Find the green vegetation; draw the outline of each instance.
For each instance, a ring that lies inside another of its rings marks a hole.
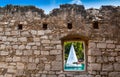
[[[65,52],[63,53],[65,53],[64,57],[65,55],[65,60],[67,60],[69,53],[71,45],[72,43],[76,52],[77,58],[80,59],[84,60],[84,53],[83,48],[84,50],[83,46],[84,48],[83,43],[84,42],[76,41],[72,41],[68,42],[64,42]]]

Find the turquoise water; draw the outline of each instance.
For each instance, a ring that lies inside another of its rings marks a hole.
[[[66,65],[64,65],[64,70],[67,71],[84,71],[85,69],[85,65],[83,63],[82,66],[78,67],[66,67]]]

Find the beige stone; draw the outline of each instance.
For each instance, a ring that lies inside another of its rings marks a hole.
[[[41,43],[49,44],[50,42],[50,40],[42,40]]]
[[[20,57],[15,56],[13,57],[13,61],[17,62],[15,61],[20,61],[22,59]]]
[[[19,63],[18,61],[17,65],[17,69],[24,69],[24,67],[25,67],[23,63]]]
[[[114,63],[114,70],[116,71],[120,71],[120,63]]]
[[[115,44],[107,44],[107,48],[115,48]]]
[[[99,63],[100,64],[96,63],[91,63],[89,67],[92,69],[90,70],[98,70],[96,71],[101,70],[101,64]]]
[[[38,33],[38,35],[44,35],[44,30],[39,30]]]
[[[103,64],[102,69],[104,71],[113,71],[113,65],[109,63],[110,64]]]
[[[49,55],[49,51],[41,51],[41,55]]]
[[[97,48],[106,48],[106,43],[97,43]]]

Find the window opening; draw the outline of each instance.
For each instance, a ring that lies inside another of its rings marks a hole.
[[[23,29],[23,25],[22,24],[18,24],[18,30],[22,30]]]
[[[98,21],[94,21],[93,24],[93,28],[95,29],[99,29]]]
[[[67,26],[68,29],[72,29],[72,23],[68,23]]]
[[[43,25],[43,29],[46,30],[47,29],[47,25],[49,24],[44,23]]]
[[[64,61],[64,64],[63,65],[64,71],[85,71],[86,64],[85,57],[85,45],[83,41],[65,41],[63,47],[64,45],[63,49],[64,47],[64,54],[63,52],[64,57],[63,55],[64,59],[63,57]]]

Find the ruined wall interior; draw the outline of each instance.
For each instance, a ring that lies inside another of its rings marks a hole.
[[[25,6],[23,7],[19,6],[15,6],[9,5],[5,7],[0,7],[0,77],[120,77],[120,7],[108,6],[103,6],[99,9],[85,9],[83,5],[76,5],[64,4],[66,5],[62,5],[57,9],[53,9],[49,15],[45,15],[42,9],[35,8],[34,6]],[[66,39],[72,39],[70,38],[84,40],[86,44],[86,55],[87,67],[86,71],[82,72],[67,72],[63,71],[62,63],[63,61],[63,46],[62,42]],[[67,26],[68,23],[72,23],[72,27],[70,30]],[[95,21],[96,23],[98,25],[95,25]],[[43,26],[44,23],[44,28]]]

